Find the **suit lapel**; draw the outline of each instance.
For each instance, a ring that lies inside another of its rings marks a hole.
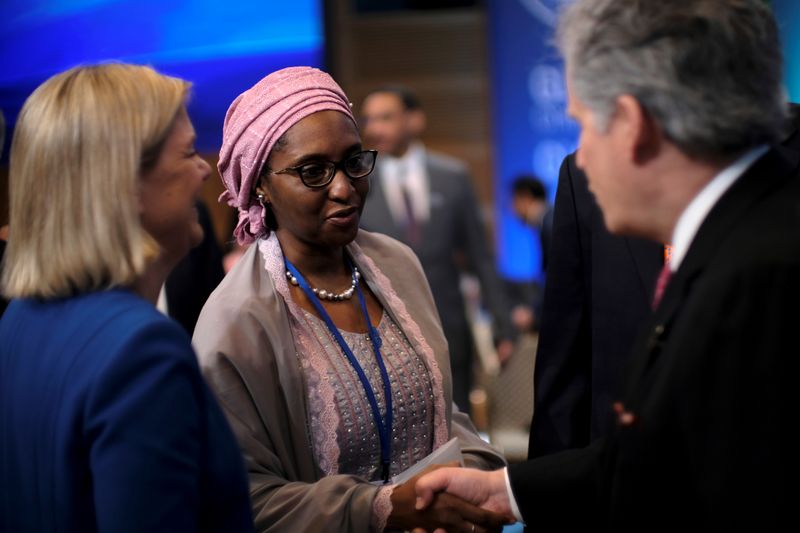
[[[770,150],[750,167],[741,178],[737,180],[712,209],[698,231],[681,265],[680,269],[690,273],[701,270],[712,258],[720,245],[735,225],[750,208],[791,177],[798,164],[798,154],[781,148]]]
[[[425,229],[434,217],[434,210],[441,209],[447,197],[446,193],[442,189],[442,180],[433,179],[436,171],[431,162],[430,156],[426,150],[425,157],[425,163],[424,167],[425,173],[424,179],[426,184],[428,195],[428,204],[429,208],[427,220],[421,221],[422,230],[425,231]]]
[[[625,238],[626,247],[636,270],[642,295],[647,305],[651,304],[656,278],[663,264],[663,247],[657,243],[638,239]]]
[[[372,212],[381,215],[370,217],[374,226],[367,228],[371,231],[383,233],[397,239],[401,239],[401,230],[397,225],[392,214],[387,201],[383,181],[385,176],[379,165],[370,178],[370,190],[367,201]]]
[[[712,209],[700,227],[683,261],[667,286],[660,304],[648,324],[648,328],[640,337],[628,377],[628,399],[636,388],[645,384],[644,376],[653,365],[667,344],[673,325],[692,290],[692,286],[716,254],[721,244],[745,214],[751,208],[777,187],[792,177],[797,170],[800,154],[780,148],[771,150],[751,166],[741,178],[737,180]]]

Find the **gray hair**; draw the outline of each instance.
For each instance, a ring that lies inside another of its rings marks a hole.
[[[788,106],[782,83],[782,57],[776,24],[771,12],[762,0],[576,0],[564,12],[560,20],[557,37],[560,50],[564,56],[573,93],[592,113],[595,127],[605,130],[614,111],[617,98],[625,93],[633,96],[655,120],[669,139],[683,152],[694,157],[730,156],[762,143],[779,140],[785,124]]]

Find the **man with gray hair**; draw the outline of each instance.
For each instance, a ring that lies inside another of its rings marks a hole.
[[[534,530],[590,528],[610,531],[741,530],[770,531],[796,519],[795,501],[798,467],[789,432],[800,407],[795,389],[797,364],[796,307],[800,301],[800,154],[775,142],[785,138],[787,104],[782,87],[782,63],[775,20],[762,0],[575,0],[561,17],[558,42],[565,57],[570,111],[582,128],[576,163],[585,171],[609,231],[673,243],[672,257],[656,285],[653,317],[642,332],[626,374],[626,387],[613,405],[617,426],[608,437],[582,449],[553,454],[490,473],[444,468],[422,477],[416,486],[421,508],[440,491],[450,492],[488,508],[524,519]]]

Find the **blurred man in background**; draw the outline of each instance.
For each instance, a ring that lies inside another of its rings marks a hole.
[[[515,215],[524,223],[538,232],[541,246],[542,270],[546,270],[552,230],[553,216],[552,206],[548,203],[545,187],[541,180],[533,175],[520,175],[512,182],[512,209]]]
[[[512,354],[514,333],[510,318],[510,309],[496,274],[494,260],[467,169],[461,161],[426,150],[419,138],[425,127],[426,117],[415,94],[406,88],[397,86],[386,86],[374,90],[367,95],[361,107],[362,124],[365,146],[380,151],[372,178],[370,195],[361,219],[362,227],[368,230],[387,234],[409,245],[418,256],[429,281],[449,346],[453,378],[453,395],[455,403],[463,410],[468,411],[472,376],[473,341],[459,284],[463,266],[475,272],[480,282],[483,299],[491,313],[498,356],[503,363]]]
[[[514,214],[527,226],[538,235],[540,247],[541,271],[546,272],[550,247],[552,241],[553,209],[547,200],[547,193],[544,185],[539,178],[531,174],[524,174],[515,178],[511,187],[511,207]],[[528,292],[527,301],[517,303],[512,311],[512,320],[515,326],[521,331],[540,330],[541,325],[543,306],[543,284],[536,280],[526,285],[531,289],[527,291],[517,289],[517,293]]]

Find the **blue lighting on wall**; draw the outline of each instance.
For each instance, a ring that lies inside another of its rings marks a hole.
[[[563,65],[552,43],[558,10],[571,0],[488,0],[491,53],[495,156],[495,210],[497,214],[497,234],[499,269],[506,277],[516,280],[541,279],[539,239],[535,234],[515,218],[510,208],[510,187],[515,175],[532,172],[543,179],[552,200],[557,185],[558,171],[562,158],[577,147],[578,127],[565,116],[566,94],[563,82]],[[800,3],[796,0],[771,0],[771,4],[780,28],[784,54],[786,87],[791,101],[800,103]]]
[[[558,13],[565,0],[490,0],[489,5],[494,130],[495,188],[495,211],[497,215],[497,234],[499,269],[506,278],[519,281],[542,280],[539,236],[515,217],[511,209],[511,185],[517,175],[534,173],[544,182],[552,202],[555,194],[560,164],[564,157],[577,147],[578,127],[566,116],[566,92],[563,73],[563,64],[552,42]]]
[[[800,4],[795,0],[772,0],[771,4],[780,29],[783,48],[786,87],[791,101],[800,104]]]
[[[5,0],[0,5],[0,103],[11,128],[26,97],[42,82],[53,74],[79,64],[113,60],[152,65],[162,72],[190,80],[194,85],[190,113],[198,133],[198,150],[214,152],[219,149],[224,114],[233,99],[269,72],[291,65],[323,66],[324,54],[322,0],[239,0],[235,1],[191,0]]]

